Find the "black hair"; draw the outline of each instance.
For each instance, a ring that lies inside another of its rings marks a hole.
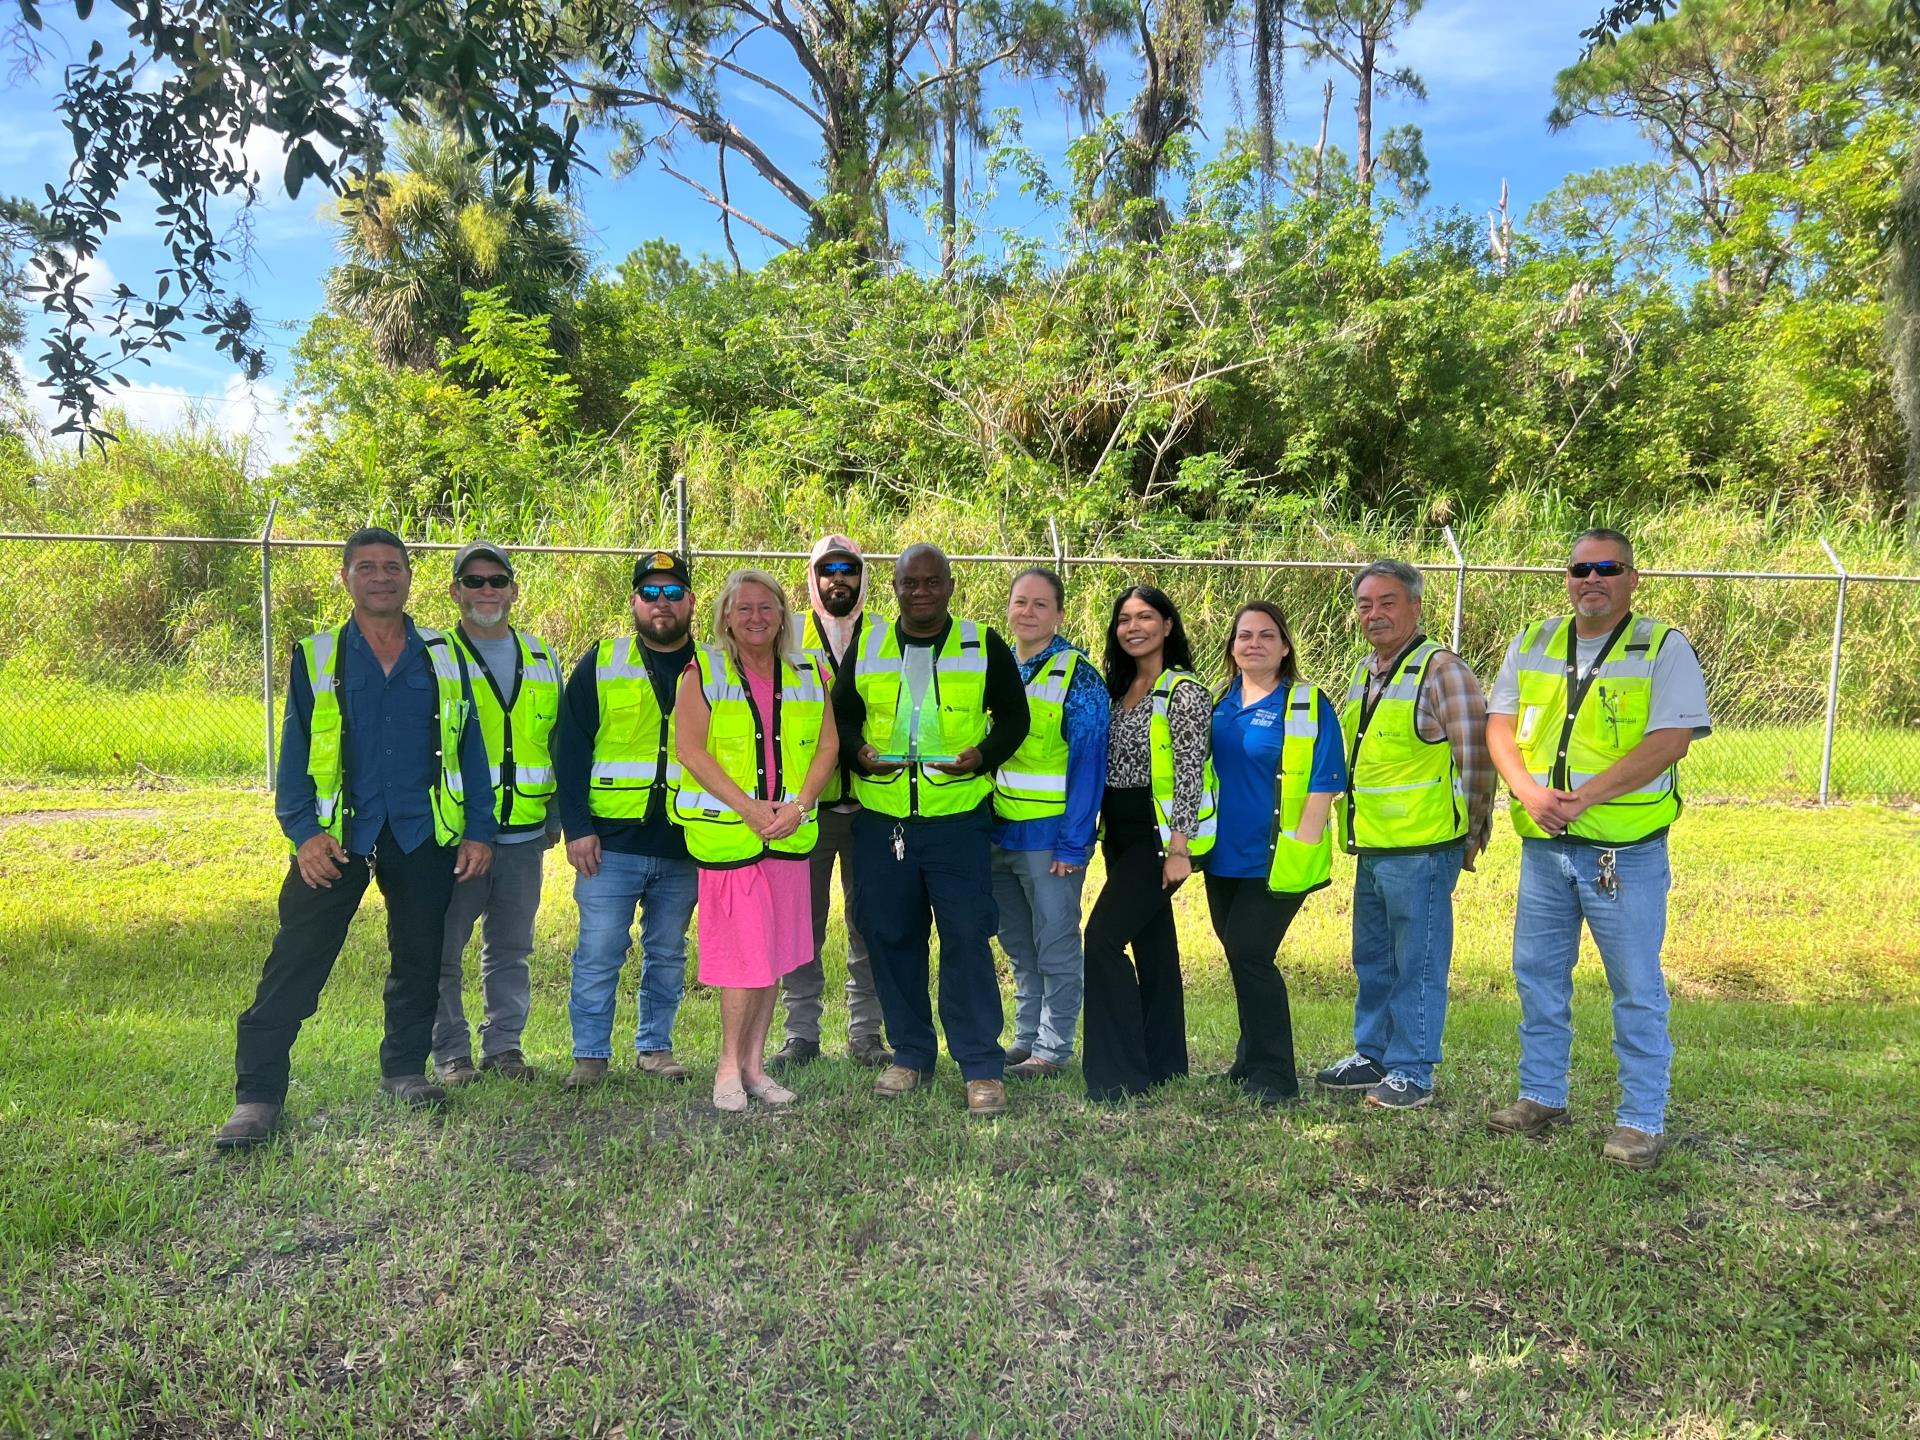
[[[411,560],[403,540],[391,530],[377,526],[368,526],[358,529],[348,536],[344,544],[342,559],[342,569],[350,568],[354,554],[357,550],[371,546],[387,546],[398,549],[410,568]]]
[[[1029,567],[1016,574],[1010,583],[1010,590],[1022,580],[1028,578],[1040,578],[1051,587],[1056,596],[1057,605],[1063,610],[1065,602],[1064,584],[1060,576],[1052,570],[1042,567]]]
[[[1143,600],[1172,624],[1163,649],[1164,668],[1192,671],[1194,667],[1191,649],[1177,607],[1164,592],[1151,585],[1135,584],[1122,591],[1113,602],[1107,630],[1103,666],[1110,698],[1122,698],[1138,674],[1137,662],[1118,644],[1117,633],[1121,609],[1130,598]]]
[[[1228,630],[1224,650],[1224,669],[1228,685],[1240,672],[1233,655],[1234,641],[1240,619],[1249,612],[1256,612],[1273,621],[1287,650],[1278,667],[1277,680],[1280,685],[1287,686],[1299,683],[1300,677],[1297,651],[1289,625],[1278,605],[1262,598],[1244,603],[1236,612]]]

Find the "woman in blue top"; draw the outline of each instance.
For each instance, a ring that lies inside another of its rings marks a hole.
[[[1273,889],[1286,883],[1275,864],[1279,808],[1280,769],[1291,689],[1301,684],[1291,633],[1278,606],[1255,600],[1237,612],[1226,647],[1226,670],[1231,679],[1212,717],[1212,751],[1218,779],[1217,831],[1204,882],[1212,923],[1227,956],[1242,1032],[1229,1078],[1262,1104],[1291,1104],[1299,1096],[1287,986],[1275,962],[1280,943],[1308,893],[1327,883],[1320,878],[1299,889]],[[1346,788],[1345,762],[1338,716],[1325,696],[1305,685],[1317,723],[1307,797],[1294,834],[1300,847],[1323,847],[1332,803]]]

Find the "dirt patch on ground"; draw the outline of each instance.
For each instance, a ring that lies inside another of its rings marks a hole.
[[[162,809],[154,807],[96,807],[61,810],[33,810],[0,815],[0,832],[21,825],[55,823],[53,822],[115,818],[149,819],[158,817],[165,813]]]

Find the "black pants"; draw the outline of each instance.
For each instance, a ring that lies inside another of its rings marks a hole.
[[[1280,1096],[1297,1095],[1298,1088],[1287,985],[1275,962],[1284,935],[1305,899],[1305,894],[1274,894],[1263,879],[1222,877],[1209,873],[1204,880],[1212,925],[1226,955],[1238,1009],[1240,1037],[1230,1077],[1248,1089]]]
[[[1088,1096],[1098,1101],[1143,1094],[1151,1086],[1188,1073],[1183,994],[1172,900],[1178,886],[1162,889],[1162,857],[1152,815],[1149,791],[1109,789],[1103,813],[1106,829],[1102,850],[1106,866],[1106,881],[1088,916],[1084,941],[1083,1066]]]
[[[936,925],[939,939],[938,1004],[948,1048],[966,1080],[1000,1079],[1004,1070],[1003,1011],[990,943],[999,926],[990,866],[991,812],[985,805],[967,815],[934,821],[910,820],[900,823],[905,853],[896,860],[891,845],[896,820],[867,809],[854,815],[852,863],[856,877],[854,922],[866,941],[887,1038],[897,1065],[929,1073],[934,1069],[938,1045],[929,993],[930,939]]]
[[[437,1003],[445,917],[453,889],[456,848],[427,843],[404,853],[385,828],[375,845],[378,861],[356,854],[330,888],[310,888],[291,862],[278,899],[279,926],[252,1004],[237,1022],[236,1097],[239,1102],[284,1103],[288,1084],[290,1053],[303,1022],[312,1016],[371,877],[387,903],[390,968],[384,989],[385,1033],[379,1053],[382,1077],[423,1074],[430,1048]]]

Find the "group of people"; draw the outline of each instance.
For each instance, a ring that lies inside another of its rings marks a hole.
[[[1261,1104],[1292,1104],[1301,1094],[1279,948],[1308,896],[1329,884],[1336,831],[1353,855],[1354,1051],[1314,1077],[1386,1111],[1428,1105],[1442,1058],[1456,885],[1490,843],[1497,780],[1505,780],[1523,850],[1512,952],[1521,1010],[1519,1097],[1488,1116],[1494,1132],[1542,1137],[1568,1117],[1572,974],[1584,921],[1610,983],[1622,1096],[1604,1156],[1643,1169],[1661,1154],[1671,1055],[1661,957],[1669,879],[1666,833],[1681,807],[1676,765],[1710,723],[1699,661],[1683,635],[1631,609],[1638,576],[1627,536],[1597,529],[1578,537],[1565,572],[1570,608],[1516,635],[1489,693],[1460,658],[1423,631],[1421,572],[1384,558],[1354,576],[1354,614],[1366,647],[1332,696],[1306,682],[1285,613],[1264,599],[1242,605],[1224,639],[1219,686],[1203,680],[1177,606],[1158,587],[1134,584],[1114,599],[1099,662],[1060,635],[1065,586],[1051,570],[1022,571],[1007,595],[1007,633],[953,614],[954,573],[937,546],[910,545],[892,566],[893,621],[870,616],[867,559],[850,536],[822,537],[808,559],[805,609],[764,569],[728,573],[696,642],[693,580],[684,555],[651,551],[633,566],[630,629],[588,648],[565,679],[548,646],[510,623],[519,590],[511,554],[483,541],[456,552],[449,592],[461,619],[449,632],[417,627],[406,611],[414,571],[402,540],[374,527],[347,539],[341,572],[353,615],[295,649],[275,806],[294,855],[279,894],[280,927],[237,1036],[237,1106],[215,1140],[232,1149],[266,1141],[285,1103],[291,1047],[317,1001],[369,882],[385,895],[390,943],[380,1088],[417,1106],[483,1074],[532,1079],[521,1048],[544,851],[564,835],[580,922],[571,968],[572,1090],[607,1079],[616,998],[639,918],[637,1066],[684,1081],[672,1040],[695,912],[701,982],[719,991],[722,1037],[711,1097],[720,1111],[795,1101],[779,1077],[821,1056],[825,940],[836,864],[847,923],[848,1056],[877,1070],[875,1095],[894,1098],[931,1083],[937,1059],[930,941],[938,930],[938,1017],[974,1116],[1006,1111],[1006,1081],[1060,1077],[1080,1036],[1088,1097],[1122,1101],[1189,1072],[1174,896],[1197,870],[1232,981],[1241,1033],[1228,1079]],[[462,957],[476,924],[482,931],[479,1064],[462,1004]],[[990,943],[997,937],[1015,978],[1011,1047]],[[1082,926],[1082,886],[1097,836],[1107,874]],[[784,1043],[766,1056],[777,996],[785,999]]]

